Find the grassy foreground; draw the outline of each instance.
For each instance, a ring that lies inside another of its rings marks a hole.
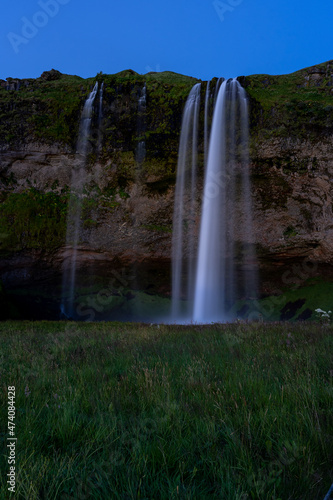
[[[1,498],[44,499],[245,499],[323,499],[333,481],[333,398],[332,327],[313,323],[263,323],[198,326],[179,326],[109,323],[33,322],[1,322],[0,327],[1,434],[2,444],[0,486]],[[16,481],[16,494],[7,492],[8,459],[7,386],[15,386]]]

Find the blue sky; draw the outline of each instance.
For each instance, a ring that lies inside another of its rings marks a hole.
[[[173,71],[206,80],[218,76],[231,77],[258,73],[277,74],[289,73],[333,58],[333,2],[317,2],[306,0],[219,0],[214,5],[214,0],[149,0],[133,1],[96,0],[92,2],[75,0],[17,0],[2,3],[0,25],[0,78],[13,77],[38,77],[45,70],[54,68],[64,73],[75,74],[85,78],[95,76],[97,72],[115,73],[124,69],[132,69],[141,74],[151,71]]]

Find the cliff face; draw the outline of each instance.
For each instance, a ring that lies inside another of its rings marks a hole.
[[[262,256],[270,257],[274,260],[298,257],[306,257],[317,262],[332,263],[333,226],[332,211],[332,188],[333,108],[333,62],[326,63],[288,75],[279,76],[256,75],[242,79],[251,101],[251,131],[252,143],[251,154],[255,208],[255,215],[254,219],[256,239],[260,246]]]
[[[61,74],[53,70],[34,80],[9,80],[0,82],[0,200],[0,271],[5,284],[11,285],[35,279],[60,270],[62,260],[71,250],[65,246],[67,204],[72,171],[76,164],[76,145],[81,110],[88,93],[96,80],[104,81],[103,120],[98,128],[98,103],[96,98],[87,165],[87,179],[83,209],[82,230],[80,234],[79,263],[83,268],[93,261],[98,263],[119,262],[144,266],[148,263],[162,263],[169,269],[170,263],[174,190],[182,112],[189,90],[198,80],[171,73],[139,75],[129,70],[116,75],[101,75],[88,80]],[[254,216],[253,240],[257,246],[259,261],[263,271],[287,264],[290,259],[309,259],[321,264],[331,264],[333,257],[332,179],[333,175],[333,61],[292,74],[280,76],[256,75],[238,78],[249,95],[251,149],[250,162]],[[202,81],[199,150],[199,184],[203,176],[203,120],[206,83]],[[145,82],[147,91],[146,109],[138,113],[138,100]],[[145,140],[146,156],[141,165],[136,161],[138,144]],[[158,291],[169,292],[166,272]],[[212,92],[216,83],[215,78],[211,83]]]

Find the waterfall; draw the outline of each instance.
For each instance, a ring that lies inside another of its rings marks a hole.
[[[236,79],[227,80],[218,79],[215,90],[213,116],[210,134],[208,130],[210,87],[207,82],[204,114],[205,168],[198,247],[197,254],[195,249],[194,232],[186,232],[187,219],[194,220],[193,203],[195,189],[196,167],[195,161],[190,165],[187,152],[192,148],[192,158],[194,158],[197,144],[193,134],[197,134],[198,101],[195,97],[198,86],[192,89],[185,107],[181,132],[175,198],[172,266],[172,317],[174,321],[192,321],[200,323],[225,322],[233,319],[232,308],[237,300],[243,298],[253,298],[256,293],[256,260],[252,237],[252,215],[249,171],[248,134],[248,114],[246,93]],[[196,267],[189,270],[184,278],[184,262],[185,254]],[[192,178],[190,183],[188,171],[192,167]],[[186,207],[191,207],[191,217],[186,212]],[[185,187],[190,186],[190,196]],[[209,142],[208,153],[206,157],[207,142]]]
[[[74,311],[74,300],[77,258],[77,250],[79,239],[80,223],[81,219],[83,191],[86,179],[86,159],[87,155],[94,101],[98,90],[98,83],[96,82],[95,86],[85,102],[80,121],[79,132],[76,151],[77,155],[75,164],[72,170],[71,190],[68,208],[66,240],[66,247],[71,249],[68,258],[64,260],[63,267],[62,298],[61,311],[64,316],[73,318],[75,314]]]
[[[221,85],[224,80],[224,78],[220,77],[219,79],[218,77],[216,84],[214,94],[214,107],[215,107],[218,95],[219,90]]]
[[[186,315],[190,313],[190,305],[193,300],[196,261],[195,244],[195,212],[197,157],[197,143],[201,84],[197,83],[192,89],[188,97],[183,114],[178,160],[173,223],[172,258],[172,316],[175,320],[182,313]],[[181,311],[182,297],[188,301],[187,310]],[[187,265],[185,269],[184,255],[187,251]]]
[[[145,83],[143,88],[142,88],[140,96],[138,102],[138,113],[137,128],[137,132],[139,137],[143,135],[145,131],[145,123],[146,101],[146,85]],[[138,144],[136,151],[136,160],[139,165],[141,165],[145,159],[146,153],[145,140],[141,139]]]
[[[246,247],[252,247],[251,256],[253,262],[254,251],[250,241],[252,216],[250,186],[248,168],[248,125],[246,93],[237,80],[223,81],[219,90],[214,112],[209,148],[207,167],[205,175],[198,257],[193,318],[197,322],[226,321],[232,319],[229,310],[239,296],[238,283],[240,283],[242,296],[256,292],[250,289],[256,285],[253,277],[252,283],[244,285],[246,278],[244,270],[246,256],[244,250],[236,252],[236,228],[239,229]],[[237,198],[237,188],[240,183],[238,199]]]
[[[208,150],[208,143],[209,139],[208,124],[209,111],[210,91],[210,81],[207,82],[205,101],[205,111],[204,118],[205,116],[204,129],[204,162],[205,168],[207,164]]]
[[[97,151],[98,149],[98,154],[100,154],[102,147],[102,132],[101,128],[103,116],[103,96],[104,82],[102,82],[101,87],[99,91],[99,101],[98,120],[98,146]]]
[[[92,92],[89,95],[85,103],[81,116],[79,132],[77,147],[77,153],[82,155],[84,160],[87,153],[88,139],[89,138],[91,121],[93,109],[93,104],[97,93],[98,87],[98,82],[96,82]]]

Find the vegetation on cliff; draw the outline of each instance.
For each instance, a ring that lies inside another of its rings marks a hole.
[[[95,81],[104,82],[103,113],[105,117],[103,129],[104,137],[104,154],[110,153],[112,149],[134,150],[137,143],[137,124],[138,100],[142,87],[146,82],[148,99],[146,122],[146,128],[149,133],[146,138],[148,152],[162,154],[164,148],[158,145],[171,140],[171,146],[178,148],[179,131],[183,106],[190,89],[197,80],[193,78],[169,72],[141,75],[129,70],[113,75],[106,75],[99,73],[95,78],[83,79],[77,76],[64,75],[57,72],[46,72],[38,79],[17,80],[9,79],[0,86],[0,145],[4,148],[10,146],[17,146],[34,141],[50,144],[56,143],[68,148],[74,152],[78,133],[80,114],[85,100]],[[49,73],[54,77],[49,78]]]
[[[100,73],[94,78],[83,79],[77,76],[64,75],[52,69],[36,79],[16,80],[10,78],[0,83],[0,146],[2,150],[20,150],[30,143],[58,146],[62,151],[75,154],[81,112],[86,98],[95,81],[104,82],[102,134],[102,149],[98,155],[101,162],[105,163],[110,159],[118,164],[120,181],[125,184],[135,178],[135,153],[139,141],[145,140],[146,156],[141,173],[147,178],[154,177],[172,180],[175,173],[183,108],[190,89],[199,80],[171,72],[151,73],[140,75],[129,69],[113,75]],[[238,78],[242,85],[246,88],[250,103],[250,118],[253,158],[257,152],[254,142],[274,137],[307,138],[313,139],[331,134],[333,129],[333,61],[310,67],[288,75],[273,76],[269,75],[254,75]],[[89,162],[93,165],[97,158],[97,144],[98,140],[97,113],[98,104],[96,99],[90,143],[91,147]],[[138,100],[144,84],[146,85],[147,105],[138,117]],[[206,87],[204,82],[201,89],[201,118],[202,122]],[[200,126],[199,151],[203,146],[203,133]],[[216,78],[211,81],[211,91],[215,92]],[[303,168],[292,163],[290,170]]]
[[[4,148],[9,146],[18,148],[28,142],[59,143],[74,148],[76,139],[81,109],[92,79],[84,80],[80,77],[60,74],[57,79],[48,80],[41,77],[36,79],[29,79],[15,83],[16,90],[3,84],[0,88],[0,145]]]
[[[67,202],[68,194],[66,193],[59,194],[53,191],[42,193],[33,187],[20,193],[10,192],[0,206],[0,226],[2,234],[2,239],[0,242],[0,252],[15,251],[30,249],[42,249],[53,250],[63,244],[66,231]]]
[[[199,80],[171,72],[151,73],[140,75],[130,70],[111,75],[100,73],[94,78],[83,79],[77,76],[65,75],[52,70],[35,79],[17,80],[10,78],[0,84],[0,143],[2,147],[35,140],[47,143],[57,142],[75,150],[80,113],[85,100],[95,81],[104,82],[105,91],[103,104],[105,108],[104,143],[106,153],[113,147],[135,149],[137,138],[137,105],[141,89],[145,83],[147,88],[146,137],[148,153],[157,153],[164,155],[178,147],[178,140],[183,107],[190,89]],[[283,135],[303,134],[320,129],[333,127],[333,62],[330,61],[286,75],[254,75],[238,78],[246,89],[251,101],[251,128],[267,129]],[[202,95],[206,91],[203,84]]]
[[[303,69],[287,75],[253,75],[240,78],[242,84],[245,88],[250,98],[251,115],[251,127],[252,135],[260,135],[263,139],[274,137],[317,138],[319,134],[332,134],[333,128],[333,60],[312,67]]]

